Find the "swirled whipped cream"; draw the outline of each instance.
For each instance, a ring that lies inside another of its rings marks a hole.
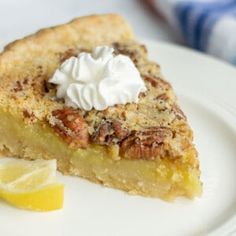
[[[50,82],[57,85],[57,92],[56,96],[59,98],[64,98],[66,105],[76,108],[80,108],[88,111],[94,108],[97,110],[103,110],[110,106],[135,102],[138,102],[138,97],[141,92],[145,92],[146,88],[139,72],[130,58],[124,55],[113,55],[114,49],[107,46],[98,46],[90,53],[81,52],[77,57],[72,57],[66,60],[56,71],[53,76],[49,81]]]

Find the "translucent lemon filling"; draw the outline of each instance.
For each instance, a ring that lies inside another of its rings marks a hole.
[[[91,145],[86,149],[72,149],[46,124],[37,122],[33,124],[24,123],[22,118],[15,115],[7,111],[0,111],[0,148],[3,153],[7,153],[21,158],[32,159],[57,159],[58,164],[58,168],[62,173],[72,175],[84,177],[94,182],[98,182],[108,186],[124,190],[130,193],[162,198],[166,200],[171,200],[179,196],[184,196],[190,198],[201,195],[202,187],[199,178],[200,173],[195,163],[193,166],[196,156],[191,150],[180,159],[172,162],[168,157],[163,160],[157,158],[155,161],[139,160],[128,160],[120,158],[115,147],[107,147],[95,145]]]

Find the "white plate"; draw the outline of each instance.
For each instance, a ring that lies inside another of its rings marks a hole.
[[[236,121],[236,69],[228,65],[187,49],[162,43],[147,42],[151,58],[161,64],[165,76],[172,84],[179,98],[181,106],[186,113],[195,134],[195,141],[199,154],[201,165],[204,192],[202,197],[193,201],[183,199],[179,199],[172,203],[168,203],[157,199],[153,199],[136,196],[131,196],[121,191],[107,188],[78,178],[60,176],[61,181],[65,183],[65,205],[63,210],[49,213],[37,213],[16,209],[1,202],[0,207],[0,235],[7,236],[26,236],[30,235],[37,236],[47,235],[92,236],[125,236],[138,235],[157,236],[195,236],[200,235],[223,236],[236,235]]]

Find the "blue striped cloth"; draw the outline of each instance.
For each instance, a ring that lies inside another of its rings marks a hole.
[[[236,0],[148,0],[160,13],[168,22],[173,27],[179,32],[187,44],[192,47],[223,59],[231,63],[236,65]]]

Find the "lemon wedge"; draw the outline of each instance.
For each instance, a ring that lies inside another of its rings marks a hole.
[[[63,207],[64,188],[63,184],[57,183],[55,179],[56,177],[56,160],[38,160],[32,161],[20,160],[12,158],[0,158],[0,198],[13,205],[21,208],[38,211],[49,211],[59,209]]]

